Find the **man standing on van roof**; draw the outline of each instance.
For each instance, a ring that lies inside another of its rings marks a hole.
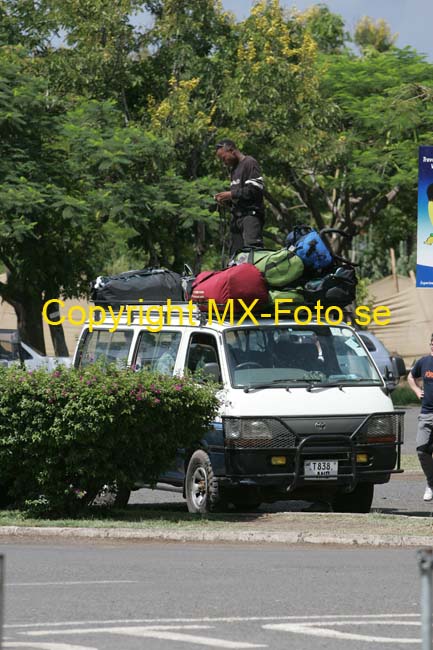
[[[421,412],[418,418],[418,427],[416,441],[416,447],[419,460],[427,481],[427,485],[424,495],[424,501],[429,501],[433,500],[433,459],[432,455],[433,451],[433,335],[432,333],[430,344],[430,354],[419,359],[415,364],[408,375],[408,384],[421,401]],[[421,379],[423,383],[423,389],[417,384]]]
[[[263,247],[262,233],[264,220],[264,205],[263,198],[264,184],[259,165],[253,157],[241,153],[234,142],[229,139],[222,139],[216,146],[216,153],[218,157],[230,170],[230,176],[231,182],[230,191],[221,192],[215,195],[215,199],[221,206],[229,202],[231,206],[231,221],[230,225],[231,235],[230,255],[231,256],[239,249],[252,246]]]

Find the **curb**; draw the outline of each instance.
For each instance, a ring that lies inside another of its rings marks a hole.
[[[108,540],[139,540],[149,542],[155,541],[184,542],[198,543],[202,542],[255,543],[273,543],[294,545],[301,544],[390,547],[431,547],[433,543],[433,537],[423,536],[388,535],[381,536],[375,535],[319,535],[300,531],[280,532],[244,531],[186,531],[146,530],[118,528],[83,528],[49,527],[5,526],[0,528],[0,538],[4,536],[19,538],[27,537],[40,538],[83,539]]]

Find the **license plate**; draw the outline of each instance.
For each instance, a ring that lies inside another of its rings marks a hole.
[[[319,479],[336,478],[338,475],[338,460],[309,460],[304,462],[304,472],[305,478],[315,479]]]

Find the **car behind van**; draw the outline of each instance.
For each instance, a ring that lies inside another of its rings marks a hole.
[[[397,386],[401,377],[406,375],[407,373],[403,358],[397,355],[392,355],[381,340],[374,334],[367,330],[360,330],[358,333],[377,366],[382,376],[386,377],[389,390],[394,390]]]
[[[72,365],[72,357],[59,357],[43,355],[26,343],[20,340],[16,330],[10,330],[2,329],[0,332],[0,366],[8,367],[19,364],[29,370],[35,370],[41,368],[51,371],[55,370],[59,365],[69,367]]]
[[[121,366],[182,375],[190,372],[199,382],[210,378],[221,383],[219,415],[206,435],[192,448],[179,450],[172,464],[159,481],[184,493],[190,513],[204,513],[229,507],[244,510],[257,508],[262,502],[296,499],[328,502],[336,512],[369,512],[374,494],[374,485],[388,482],[392,474],[400,472],[400,452],[403,441],[403,412],[394,410],[387,385],[358,334],[348,325],[324,325],[312,322],[303,326],[288,320],[277,324],[266,316],[258,318],[257,325],[246,319],[240,324],[216,319],[211,323],[198,309],[189,323],[187,305],[183,304],[181,313],[168,318],[160,331],[152,332],[135,317],[130,325],[122,317],[116,330],[111,332],[114,322],[107,317],[103,323],[83,328],[74,357],[74,367],[83,367],[100,359]]]

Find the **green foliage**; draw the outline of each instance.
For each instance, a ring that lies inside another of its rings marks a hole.
[[[396,388],[391,394],[392,401],[395,406],[404,406],[408,405],[413,404],[420,406],[420,401],[415,394],[411,389],[406,382],[405,382],[396,387]]]
[[[388,51],[394,44],[399,34],[392,35],[389,26],[384,19],[379,19],[375,22],[372,18],[365,16],[359,20],[355,28],[354,41],[361,49],[365,50],[370,47],[380,52]]]
[[[185,261],[199,271],[201,264],[220,264],[222,227],[217,215],[209,211],[214,193],[227,187],[227,174],[219,168],[212,145],[218,137],[233,137],[244,152],[258,158],[274,200],[268,206],[266,225],[270,241],[280,242],[295,222],[334,226],[363,237],[371,224],[375,231],[362,264],[364,276],[388,272],[383,249],[408,241],[400,267],[411,267],[416,219],[417,146],[433,139],[433,66],[411,49],[397,49],[387,24],[366,19],[359,24],[354,38],[362,50],[359,56],[345,48],[348,37],[342,18],[320,3],[303,12],[285,10],[279,0],[256,0],[247,18],[238,22],[214,0],[0,0],[0,263],[10,271],[8,286],[0,286],[0,295],[15,305],[20,316],[20,329],[30,343],[41,349],[40,303],[47,298],[85,293],[89,279],[117,267],[120,259],[128,266],[165,265],[181,271]],[[149,11],[154,22],[148,27],[133,27],[130,16],[143,10]],[[50,46],[50,36],[62,33],[62,40]]]
[[[297,21],[303,29],[309,31],[322,52],[329,53],[338,53],[343,50],[345,42],[351,38],[345,30],[344,21],[340,15],[332,13],[326,5],[321,3],[312,6],[308,9],[297,16]]]
[[[207,384],[200,385],[188,378],[178,378],[93,365],[83,370],[59,369],[52,373],[41,370],[30,372],[18,368],[0,369],[0,471],[2,486],[6,486],[16,504],[47,512],[74,513],[93,501],[104,485],[132,486],[138,481],[155,482],[160,474],[172,464],[177,448],[187,448],[201,439],[216,413],[218,405],[214,386]]]

